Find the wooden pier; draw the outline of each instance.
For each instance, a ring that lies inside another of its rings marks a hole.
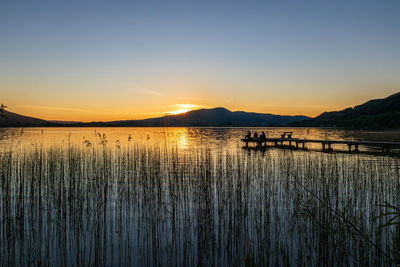
[[[250,143],[255,143],[257,148],[265,148],[271,145],[276,147],[300,149],[306,149],[306,143],[320,143],[323,151],[333,151],[333,145],[338,144],[343,145],[347,145],[348,151],[352,151],[356,152],[359,151],[359,146],[365,146],[376,147],[380,148],[384,152],[391,152],[389,151],[396,148],[400,148],[400,142],[391,142],[369,141],[343,140],[330,140],[308,139],[291,138],[283,137],[278,138],[245,138],[240,140],[245,143],[245,147],[248,148]]]

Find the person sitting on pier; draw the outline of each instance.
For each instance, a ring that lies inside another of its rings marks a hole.
[[[258,133],[256,132],[254,132],[254,138],[258,138]]]
[[[261,139],[266,139],[266,135],[264,131],[263,130],[260,136]]]
[[[245,139],[251,139],[251,133],[252,132],[248,131],[245,137]]]

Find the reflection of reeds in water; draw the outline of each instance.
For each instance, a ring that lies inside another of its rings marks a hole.
[[[356,155],[320,154],[270,150],[264,158],[259,154],[212,153],[206,149],[195,149],[183,152],[176,148],[162,149],[158,146],[140,145],[130,142],[125,146],[108,146],[105,137],[100,136],[99,144],[70,145],[66,148],[58,147],[43,148],[40,144],[30,151],[21,147],[21,152],[0,152],[0,265],[124,265],[221,266],[253,264],[260,265],[387,265],[398,259],[393,248],[399,240],[392,236],[396,226],[379,227],[388,223],[388,207],[377,205],[385,202],[398,204],[400,194],[400,169],[387,168],[376,162],[365,161]]]

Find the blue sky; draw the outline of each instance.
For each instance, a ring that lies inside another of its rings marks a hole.
[[[150,117],[179,109],[183,105],[189,105],[193,108],[223,106],[233,110],[243,110],[270,113],[316,115],[326,110],[333,110],[358,104],[371,98],[382,97],[400,90],[400,1],[0,1],[0,100],[8,105],[12,111],[53,119],[99,120]]]

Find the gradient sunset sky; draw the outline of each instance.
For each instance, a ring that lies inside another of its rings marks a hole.
[[[322,112],[356,105],[373,98],[385,97],[400,90],[400,0],[324,1],[93,1],[14,1],[0,0],[0,102],[5,103],[12,112],[53,120],[105,120],[134,119],[161,116],[166,112],[223,106],[229,109],[267,113],[317,115]]]

